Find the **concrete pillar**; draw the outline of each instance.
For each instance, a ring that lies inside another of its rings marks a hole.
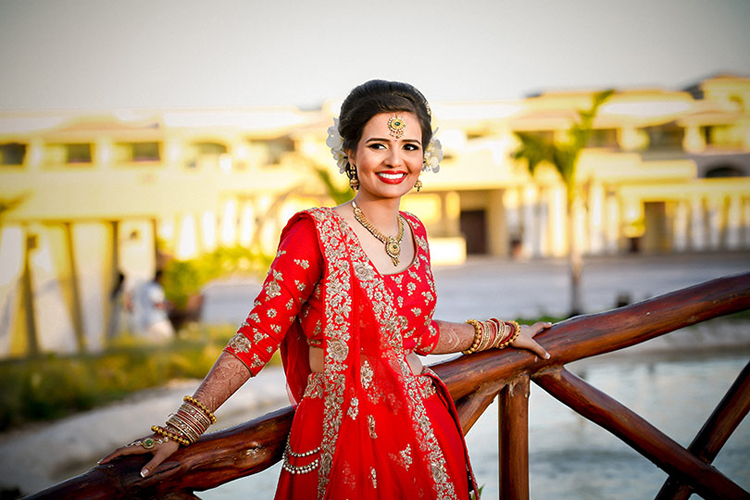
[[[224,201],[222,209],[222,214],[220,222],[220,243],[225,246],[233,246],[237,243],[238,217],[238,200],[235,198],[231,198]]]
[[[620,205],[616,195],[613,191],[607,194],[606,198],[605,233],[605,242],[607,253],[615,254],[619,251],[621,236],[621,226]]]
[[[503,190],[492,190],[489,194],[489,201],[487,209],[488,253],[493,256],[506,257],[509,255],[510,249],[505,208],[503,202]]]
[[[522,206],[523,230],[522,251],[524,256],[529,257],[537,257],[540,255],[539,248],[539,228],[537,211],[538,193],[536,186],[532,185],[527,185],[522,191]]]
[[[690,232],[691,248],[695,250],[703,250],[707,247],[703,199],[699,196],[693,196],[690,202],[690,207],[691,217]]]
[[[506,225],[509,237],[509,244],[511,257],[519,257],[522,251],[522,236],[523,230],[521,225],[520,204],[520,197],[519,188],[512,188],[505,190],[503,197],[503,203],[505,208],[506,218]]]
[[[36,171],[40,170],[44,162],[45,154],[45,144],[43,140],[37,137],[33,137],[29,142],[28,151],[26,162],[26,166],[29,171]]]
[[[728,250],[737,250],[742,248],[742,199],[738,193],[734,193],[729,196],[728,203],[726,221],[726,234],[725,245]]]
[[[683,148],[688,152],[700,152],[705,150],[706,148],[705,138],[701,131],[701,127],[697,125],[690,125],[686,127],[683,142]]]
[[[245,199],[241,202],[240,225],[240,232],[238,240],[239,244],[246,248],[250,248],[255,230],[255,218],[252,201],[249,199]]]
[[[723,226],[724,198],[720,198],[713,196],[706,199],[706,211],[707,233],[707,237],[709,248],[712,250],[716,250],[720,249],[722,241],[721,240]]]
[[[568,236],[567,201],[566,188],[562,184],[555,185],[547,189],[548,207],[548,240],[547,251],[548,255],[559,257],[566,256],[568,251]]]
[[[109,169],[114,165],[115,157],[115,147],[114,142],[111,137],[105,136],[98,136],[94,146],[94,162],[98,168]]]
[[[684,252],[688,250],[690,245],[689,237],[690,209],[687,201],[680,200],[675,203],[675,210],[672,229],[673,251],[678,252]]]

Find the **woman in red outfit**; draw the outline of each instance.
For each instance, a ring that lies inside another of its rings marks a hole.
[[[544,358],[550,355],[532,338],[550,324],[527,326],[495,320],[452,323],[433,319],[436,296],[425,229],[416,216],[399,211],[400,198],[420,183],[420,174],[429,169],[436,171],[442,154],[432,132],[429,106],[419,90],[405,83],[372,80],[354,89],[342,105],[340,118],[330,130],[328,143],[341,170],[346,173],[357,194],[352,201],[336,207],[314,209],[295,214],[282,232],[279,250],[253,308],[193,397],[189,397],[163,427],[153,426],[154,434],[121,448],[103,459],[103,463],[123,454],[154,453],[140,474],[148,475],[181,445],[189,445],[210,425],[214,410],[248,379],[259,372],[280,346],[289,390],[296,412],[286,446],[276,499],[394,499],[467,499],[476,488],[455,408],[443,383],[420,362],[419,354],[464,352],[468,354],[489,348],[516,347],[530,350]]]

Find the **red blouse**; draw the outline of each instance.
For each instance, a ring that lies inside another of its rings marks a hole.
[[[308,218],[298,218],[284,233],[275,258],[252,310],[224,350],[240,359],[255,376],[265,365],[279,346],[290,326],[297,320],[310,345],[322,347],[324,342],[322,322],[325,306],[321,291],[324,263],[314,222]],[[410,225],[415,239],[415,256],[411,265],[399,273],[384,275],[384,281],[394,299],[403,330],[403,348],[406,355],[413,352],[424,355],[433,351],[439,338],[437,322],[432,319],[436,302],[436,294],[430,265],[425,228],[414,215],[403,213]]]

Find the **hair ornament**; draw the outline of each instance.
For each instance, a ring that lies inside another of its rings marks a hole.
[[[424,151],[424,155],[422,171],[423,172],[430,170],[436,174],[439,170],[441,161],[443,160],[443,153],[442,146],[439,140],[435,137],[437,133],[438,129],[433,132],[433,136]]]
[[[334,117],[334,125],[327,129],[328,135],[326,141],[326,145],[330,148],[332,155],[338,166],[340,173],[344,173],[348,164],[348,158],[343,149],[343,139],[339,132],[338,128],[339,120]]]
[[[387,124],[390,131],[390,135],[397,139],[402,137],[406,127],[406,123],[401,117],[396,116],[389,119]]]

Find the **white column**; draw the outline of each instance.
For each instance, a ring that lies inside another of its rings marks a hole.
[[[726,238],[725,242],[727,250],[739,250],[742,246],[742,200],[739,194],[735,193],[729,196],[726,219]]]
[[[707,217],[708,242],[710,250],[718,250],[721,246],[722,222],[724,198],[711,197],[706,199]]]
[[[234,197],[225,201],[222,212],[220,241],[223,246],[234,246],[237,242],[238,218],[238,201]]]
[[[681,200],[676,203],[673,227],[673,250],[677,252],[684,252],[688,250],[689,246],[688,230],[689,226],[689,207],[686,201]]]
[[[621,226],[620,205],[616,195],[613,194],[606,197],[606,223],[605,227],[606,237],[606,244],[607,252],[611,254],[615,254],[619,251]]]
[[[201,219],[201,231],[203,247],[204,251],[210,252],[216,249],[217,245],[216,213],[211,210],[203,212]]]
[[[523,235],[523,254],[528,257],[535,257],[539,255],[539,226],[536,211],[537,195],[538,195],[536,187],[532,185],[528,185],[523,189],[522,196]]]
[[[567,218],[566,191],[564,186],[560,185],[551,187],[547,192],[547,196],[549,200],[548,229],[549,238],[548,251],[550,255],[557,257],[562,257],[567,254],[568,244]]]
[[[254,212],[251,200],[243,200],[242,205],[240,219],[240,225],[239,244],[248,249],[252,241],[255,228]]]
[[[691,245],[692,249],[697,250],[702,250],[706,248],[706,237],[703,199],[699,196],[694,196],[691,200],[691,205],[690,209],[691,213],[691,223],[690,227]]]

